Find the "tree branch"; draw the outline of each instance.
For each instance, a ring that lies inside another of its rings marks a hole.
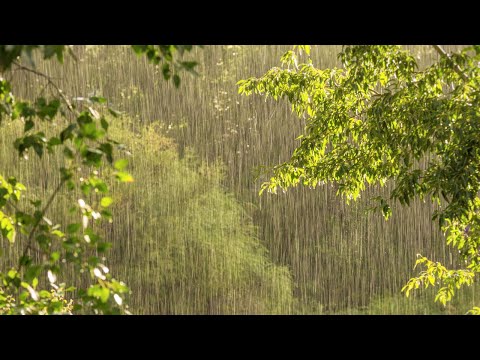
[[[20,211],[16,205],[9,199],[8,200],[6,204],[7,206],[11,207],[14,211],[18,212]]]
[[[439,53],[441,57],[445,57],[450,63],[452,66],[454,71],[465,81],[469,81],[469,78],[462,70],[451,58],[449,54],[439,45],[432,45],[435,50]]]
[[[60,190],[66,181],[67,180],[63,179],[61,181],[48,200],[44,208],[42,209],[41,214],[36,221],[32,229],[29,234],[27,241],[27,243],[25,247],[21,257],[20,258],[18,267],[17,272],[20,270],[21,266],[20,262],[23,257],[27,255],[28,250],[32,247],[32,243],[34,235],[41,221],[45,215]]]
[[[52,81],[51,77],[43,73],[20,64],[17,61],[13,62],[17,67],[20,70],[26,71],[34,74],[41,77],[45,78],[50,86],[51,86],[57,91],[59,95],[66,104],[68,109],[72,112],[76,114],[70,102],[67,97],[63,94],[62,90]]]

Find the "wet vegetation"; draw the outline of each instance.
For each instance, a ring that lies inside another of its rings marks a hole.
[[[75,58],[66,56],[64,65],[35,58],[36,69],[52,77],[65,94],[75,97],[103,96],[122,115],[110,118],[109,136],[125,145],[134,182],[129,184],[111,182],[113,222],[97,225],[98,232],[113,245],[105,265],[129,286],[131,293],[126,299],[130,312],[138,314],[463,314],[477,304],[480,296],[476,285],[462,289],[447,307],[432,301],[436,294],[429,290],[406,297],[399,291],[416,272],[413,268],[418,252],[454,268],[459,256],[446,246],[444,236],[431,218],[436,206],[416,199],[409,207],[392,206],[395,215],[387,221],[378,213],[366,212],[369,203],[361,199],[348,205],[336,195],[336,186],[299,187],[284,193],[259,195],[262,166],[271,166],[288,160],[305,125],[304,121],[292,114],[290,105],[284,101],[238,95],[237,81],[253,76],[260,76],[277,64],[290,46],[208,46],[193,49],[185,58],[198,61],[197,76],[183,75],[179,87],[163,80],[162,65],[153,65],[124,46],[83,46],[74,48]],[[61,181],[60,175],[50,169],[62,166],[63,157],[46,153],[41,159],[17,161],[18,155],[9,149],[23,130],[23,123],[3,122],[0,126],[0,172],[17,177],[37,197],[47,197]],[[16,86],[16,97],[33,99],[44,91],[45,83],[32,73],[16,71],[5,74]],[[338,54],[341,46],[313,46],[311,58],[319,68],[339,66]],[[65,191],[47,213],[51,219],[69,219],[71,202]],[[409,46],[422,67],[438,57],[430,47]],[[18,246],[9,247],[6,237],[0,237],[0,247],[5,250],[0,263],[3,268],[23,250]],[[367,190],[367,195],[385,194],[393,188],[391,183],[384,188],[375,186]],[[78,276],[72,269],[68,277]],[[105,165],[99,172],[109,171]]]

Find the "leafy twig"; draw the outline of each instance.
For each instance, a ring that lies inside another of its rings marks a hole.
[[[32,244],[33,238],[38,227],[41,221],[50,207],[58,193],[59,192],[66,181],[66,179],[62,179],[60,183],[59,183],[57,187],[48,200],[45,206],[42,210],[40,215],[36,220],[31,231],[30,232],[28,237],[27,242],[21,257],[20,256],[20,262],[23,257],[24,258],[27,255],[28,251],[32,246]],[[19,271],[21,267],[21,263],[19,262],[18,268],[17,271]]]

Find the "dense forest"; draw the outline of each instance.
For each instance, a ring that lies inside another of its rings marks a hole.
[[[470,286],[461,287],[450,302],[434,301],[438,290],[433,286],[406,296],[402,289],[420,270],[414,266],[419,254],[453,269],[461,268],[464,255],[445,241],[445,232],[432,218],[445,201],[434,202],[422,198],[390,203],[392,215],[385,218],[385,211],[369,211],[374,196],[388,197],[400,181],[388,180],[383,186],[373,183],[354,201],[346,202],[336,181],[260,193],[263,181],[269,181],[268,169],[290,160],[309,121],[295,111],[296,98],[265,96],[269,85],[247,96],[238,92],[244,79],[267,77],[270,70],[279,67],[293,46],[195,46],[181,55],[184,67],[171,78],[162,63],[135,53],[130,46],[74,46],[62,56],[62,63],[32,51],[31,57],[19,53],[13,65],[0,74],[11,86],[16,101],[25,100],[37,105],[39,97],[48,101],[59,94],[48,84],[52,81],[75,109],[89,109],[94,119],[97,114],[120,156],[129,162],[114,162],[117,178],[125,176],[123,183],[106,177],[109,194],[101,200],[108,221],[96,223],[90,218],[92,233],[72,206],[79,206],[95,218],[96,213],[85,204],[96,204],[102,186],[93,184],[91,193],[81,187],[60,187],[66,181],[59,169],[66,166],[65,150],[43,151],[34,145],[19,157],[19,142],[28,124],[25,107],[15,121],[4,116],[0,124],[0,182],[12,176],[24,185],[26,194],[14,206],[34,211],[36,198],[46,202],[53,193],[57,197],[40,216],[48,229],[37,223],[31,231],[61,231],[59,238],[81,231],[80,241],[93,242],[96,236],[111,249],[88,253],[96,260],[92,273],[99,282],[87,295],[106,303],[109,293],[102,293],[102,281],[113,273],[112,289],[128,286],[121,298],[115,293],[115,300],[127,313],[138,314],[463,314],[479,304],[480,291],[474,280]],[[74,265],[61,268],[50,264],[71,261],[68,240],[54,240],[47,246],[63,241],[67,256],[58,250],[47,267],[29,265],[46,261],[41,236],[37,251],[24,247],[30,233],[18,231],[13,242],[6,222],[2,224],[0,239],[0,271],[4,272],[0,289],[0,314],[13,310],[15,301],[35,300],[37,286],[47,289],[57,281],[76,286],[56,296],[73,305],[82,285],[89,287],[88,275]],[[342,68],[342,46],[311,46],[307,59],[319,69]],[[418,73],[430,67],[443,56],[431,46],[402,46],[418,63]],[[96,177],[112,174],[112,165],[91,160],[79,166],[74,176],[81,185]],[[59,110],[51,119],[46,116],[27,131],[40,131],[47,140],[64,127],[61,119],[70,117]],[[18,280],[18,291],[8,298],[8,290],[26,263],[29,280]],[[63,311],[60,306],[47,312],[89,313],[98,311],[68,305]],[[429,153],[414,160],[419,169],[426,169],[434,156]],[[463,46],[442,46],[445,53],[460,53]],[[296,58],[291,70],[301,71]],[[295,49],[305,57],[306,49]],[[6,91],[0,101],[7,103]],[[101,108],[94,108],[96,98]]]

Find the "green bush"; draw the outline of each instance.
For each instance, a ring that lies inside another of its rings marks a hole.
[[[128,281],[134,294],[130,304],[142,313],[202,314],[209,313],[290,313],[293,300],[291,276],[287,268],[273,264],[265,248],[257,237],[256,230],[247,212],[233,196],[222,187],[223,167],[219,164],[201,164],[194,155],[192,150],[187,149],[186,156],[180,160],[174,142],[161,135],[159,124],[152,124],[135,136],[127,130],[112,129],[112,134],[129,146],[132,152],[132,173],[137,182],[134,187],[124,187],[113,191],[120,208],[128,213],[112,227],[121,234],[130,234],[120,247],[125,252],[118,257],[119,265],[124,264]],[[112,241],[117,242],[117,236],[112,233]]]

